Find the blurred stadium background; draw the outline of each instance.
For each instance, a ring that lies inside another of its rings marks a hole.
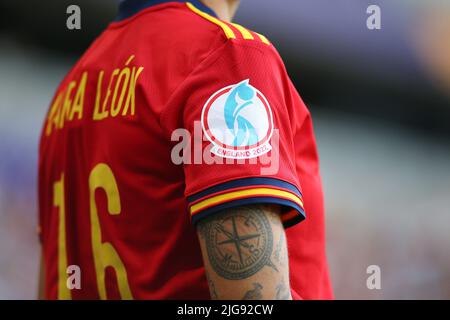
[[[314,117],[321,160],[326,199],[327,217],[328,254],[336,297],[340,299],[450,299],[450,124],[450,1],[424,0],[285,0],[277,1],[243,0],[236,22],[267,35],[278,48],[287,65],[288,70]],[[75,1],[2,1],[0,8],[0,299],[35,299],[36,291],[39,247],[35,231],[37,211],[36,202],[36,171],[38,138],[47,108],[58,83],[87,46],[115,16],[117,0]],[[82,31],[69,31],[66,27],[66,7],[71,4],[80,5],[82,12]],[[371,31],[366,28],[366,9],[371,4],[380,5],[382,15],[382,30]],[[368,290],[366,286],[366,267],[373,264],[380,265],[382,290]]]

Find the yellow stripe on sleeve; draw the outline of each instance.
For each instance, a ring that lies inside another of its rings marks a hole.
[[[268,45],[270,45],[270,41],[263,35],[258,33],[255,33],[258,35],[262,42]]]
[[[232,23],[232,25],[238,29],[241,33],[244,39],[251,40],[255,39],[254,38],[252,34],[245,28],[242,26],[238,24]]]
[[[233,31],[227,24],[212,16],[196,8],[192,3],[188,2],[186,4],[190,10],[204,18],[213,23],[221,27],[223,30],[228,39],[235,39],[236,37],[235,33]]]
[[[299,197],[289,192],[276,189],[268,188],[255,188],[253,189],[235,191],[211,197],[193,205],[190,209],[190,213],[194,214],[208,207],[225,202],[233,200],[237,198],[243,198],[255,196],[260,197],[279,197],[291,200],[302,208],[303,208],[303,203]]]

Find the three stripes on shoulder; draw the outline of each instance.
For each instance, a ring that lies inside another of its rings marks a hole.
[[[228,39],[233,39],[242,38],[248,40],[253,40],[260,41],[267,45],[271,45],[269,41],[264,35],[248,30],[240,25],[233,23],[228,23],[218,19],[198,9],[192,4],[189,2],[186,3],[190,10],[204,18],[209,21],[217,25],[222,28],[225,34]]]

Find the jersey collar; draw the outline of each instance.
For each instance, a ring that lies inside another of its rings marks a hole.
[[[217,17],[217,16],[213,10],[198,0],[181,1],[173,0],[123,0],[119,5],[119,12],[116,21],[120,21],[128,18],[132,16],[149,7],[161,4],[174,2],[178,2],[182,3],[185,2],[189,2],[193,4],[197,8],[202,11],[207,13],[212,16]]]

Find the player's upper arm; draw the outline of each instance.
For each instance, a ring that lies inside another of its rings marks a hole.
[[[288,257],[284,229],[279,216],[280,208],[276,205],[249,205],[225,210],[203,220],[199,222],[197,226],[210,292],[212,299],[242,299],[246,300],[277,299],[285,300],[291,298],[289,283],[289,276]]]
[[[308,113],[294,93],[282,61],[274,48],[252,32],[252,37],[238,37],[227,40],[222,46],[201,57],[195,67],[173,93],[160,116],[160,123],[174,144],[171,155],[174,163],[183,165],[185,180],[185,193],[187,206],[192,222],[198,230],[211,290],[212,297],[240,299],[245,298],[262,298],[269,299],[290,297],[287,256],[280,253],[287,251],[283,230],[305,219],[305,213],[298,169],[296,142],[298,130]]]
[[[194,224],[217,211],[238,206],[260,203],[279,205],[281,219],[286,228],[303,220],[305,216],[300,180],[298,175],[295,143],[297,127],[306,112],[293,103],[287,74],[280,59],[273,48],[261,42],[232,40],[228,42],[219,50],[209,56],[188,77],[175,93],[161,119],[162,126],[170,132],[174,145],[171,156],[175,163],[183,165],[185,177],[185,193],[190,215]]]

